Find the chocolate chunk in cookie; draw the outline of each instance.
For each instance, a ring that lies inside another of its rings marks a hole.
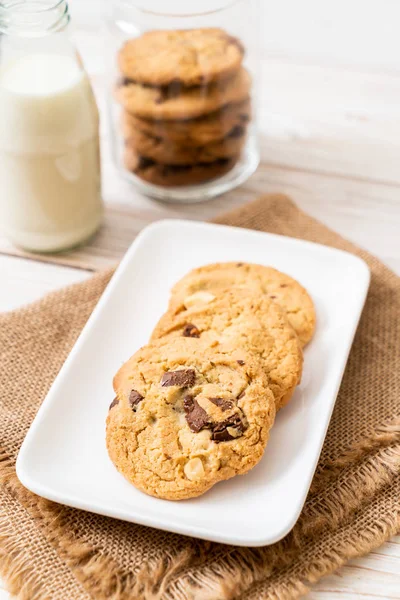
[[[119,404],[119,400],[116,396],[113,401],[111,403],[109,407],[109,411],[110,410],[115,406]]]
[[[162,376],[161,382],[161,386],[164,387],[176,386],[183,387],[189,387],[193,386],[195,382],[196,374],[194,369],[184,369],[176,371],[170,371],[166,373]]]
[[[136,390],[132,389],[129,396],[129,403],[132,409],[135,411],[140,402],[144,399],[144,396],[143,396],[138,392]]]
[[[243,126],[237,125],[231,130],[228,136],[230,139],[240,138],[244,136],[246,132],[246,130]]]
[[[144,170],[150,167],[152,167],[155,163],[155,161],[142,155],[138,156],[138,160],[137,169],[140,170]]]
[[[223,442],[232,440],[242,436],[246,428],[244,424],[239,415],[235,414],[230,418],[222,422],[215,425],[212,430],[212,439],[217,442]]]
[[[160,95],[156,100],[156,104],[160,104],[170,99],[177,98],[182,92],[182,83],[178,80],[172,80],[167,86],[163,86],[159,88]]]
[[[231,409],[234,405],[232,401],[229,400],[225,400],[221,398],[209,398],[210,402],[211,402],[217,406],[224,412]]]
[[[200,336],[200,332],[196,326],[190,323],[188,323],[185,327],[182,333],[183,336],[186,337],[199,338]]]
[[[197,433],[209,425],[210,419],[207,413],[191,395],[187,395],[184,399],[184,408],[186,415],[186,420],[190,428],[193,432]]]

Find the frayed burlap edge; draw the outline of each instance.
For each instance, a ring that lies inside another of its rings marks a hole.
[[[400,417],[397,417],[386,423],[381,424],[367,432],[359,443],[345,452],[334,460],[329,462],[325,461],[323,465],[317,467],[314,479],[311,485],[310,492],[314,493],[320,490],[336,477],[343,469],[371,454],[377,450],[400,442]]]
[[[121,575],[118,566],[109,558],[94,550],[92,546],[76,540],[63,523],[63,515],[64,507],[32,494],[21,485],[17,477],[11,460],[2,453],[0,465],[0,482],[36,520],[37,524],[79,581],[90,589],[90,595],[84,597],[99,600],[128,600],[132,599],[161,600],[174,575],[185,565],[191,563],[192,553],[188,552],[160,561],[147,564],[135,574]],[[10,592],[22,600],[50,600],[48,593],[36,575],[31,561],[25,559],[24,551],[14,530],[7,522],[7,517],[0,512],[0,572]]]
[[[353,498],[362,495],[364,506],[400,473],[400,425],[397,420],[378,427],[369,437],[370,446],[363,440],[316,476],[310,495],[299,521],[289,535],[290,541],[283,540],[273,546],[257,549],[233,548],[231,556],[224,559],[223,564],[216,563],[199,570],[195,579],[184,572],[199,562],[198,547],[194,544],[192,548],[179,554],[167,556],[161,561],[146,564],[136,573],[123,574],[115,563],[88,544],[77,541],[63,523],[63,507],[36,496],[22,486],[16,476],[12,460],[3,452],[0,456],[0,481],[37,521],[45,535],[82,585],[90,590],[90,596],[98,600],[161,600],[165,598],[188,600],[231,600],[268,576],[272,577],[276,568],[289,567],[303,549],[304,540],[327,528],[334,531],[350,523],[354,512],[360,510],[360,503],[353,507]],[[375,530],[360,536],[358,532],[347,537],[345,546],[323,555],[306,570],[302,584],[295,578],[290,586],[280,591],[279,600],[294,598],[306,593],[309,584],[342,565],[351,557],[367,553],[377,545],[377,538],[383,541],[400,530],[400,516],[383,518]],[[41,583],[35,577],[31,563],[24,562],[20,546],[13,538],[13,530],[7,526],[6,517],[2,518],[0,509],[0,546],[7,551],[0,555],[0,571],[11,592],[23,600],[47,600],[46,590],[41,589]],[[346,479],[345,470],[359,461],[358,474]],[[335,485],[335,495],[331,496],[330,484]]]
[[[22,600],[52,600],[49,591],[41,580],[40,575],[35,570],[35,553],[43,546],[49,547],[48,541],[39,530],[37,522],[9,489],[9,482],[16,478],[14,464],[4,451],[0,451],[0,479],[2,486],[1,493],[2,499],[6,498],[7,504],[18,508],[15,513],[18,517],[18,528],[9,518],[0,501],[0,571],[9,591]],[[65,578],[69,578],[71,584],[68,589],[74,588],[74,600],[91,600],[84,590],[78,583],[72,572],[62,565]],[[25,539],[28,534],[27,528],[35,530],[35,543],[30,547],[25,543],[21,543],[21,530]],[[50,553],[57,557],[58,562],[61,562],[54,548],[50,547]]]

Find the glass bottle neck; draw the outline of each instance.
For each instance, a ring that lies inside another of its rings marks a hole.
[[[10,35],[24,37],[41,37],[63,30],[68,25],[70,18],[68,4],[68,0],[5,0],[0,2],[0,34]]]

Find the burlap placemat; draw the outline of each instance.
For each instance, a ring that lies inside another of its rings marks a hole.
[[[305,594],[310,584],[336,569],[352,557],[361,555],[380,545],[400,528],[400,279],[375,258],[360,250],[297,209],[290,200],[282,196],[268,196],[220,218],[218,222],[302,238],[341,248],[362,256],[372,269],[372,284],[313,484],[299,521],[287,538],[272,546],[259,549],[245,549],[204,542],[94,515],[45,501],[24,489],[16,478],[14,465],[18,449],[39,406],[108,281],[110,272],[97,275],[88,281],[49,295],[35,304],[0,317],[1,387],[0,410],[0,551],[1,571],[11,590],[25,600],[157,600],[229,600],[293,599]]]

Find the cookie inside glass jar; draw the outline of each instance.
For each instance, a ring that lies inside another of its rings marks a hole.
[[[115,97],[122,108],[120,127],[123,139],[123,161],[126,169],[148,183],[165,187],[184,186],[206,182],[222,176],[232,170],[240,159],[246,143],[251,116],[251,76],[243,64],[244,47],[238,38],[219,28],[204,28],[187,30],[149,31],[136,38],[126,41],[118,54],[119,80],[115,90]]]

